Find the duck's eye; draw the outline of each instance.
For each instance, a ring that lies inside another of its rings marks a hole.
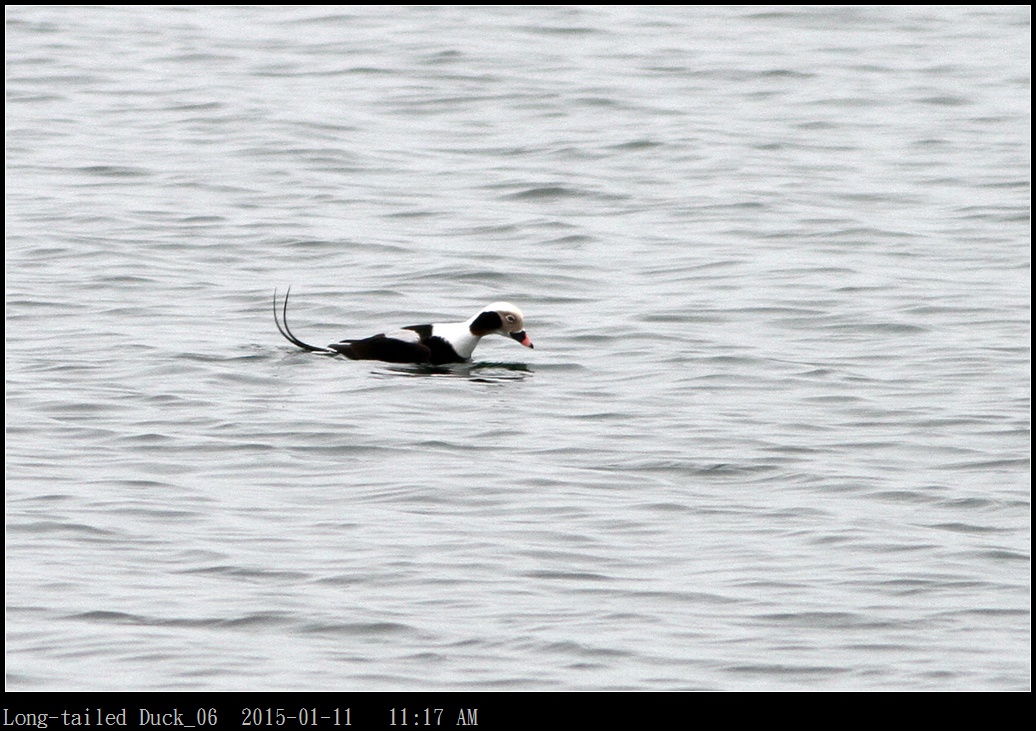
[[[516,320],[515,316],[511,315],[507,315],[506,318],[509,323],[514,323]]]

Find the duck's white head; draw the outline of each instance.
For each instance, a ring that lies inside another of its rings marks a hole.
[[[479,338],[494,333],[509,337],[527,347],[532,348],[533,344],[525,332],[523,314],[517,306],[507,302],[494,302],[486,307],[469,322],[469,328],[472,334]]]

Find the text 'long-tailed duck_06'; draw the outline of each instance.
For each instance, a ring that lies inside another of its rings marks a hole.
[[[498,334],[508,337],[531,349],[533,345],[524,328],[523,315],[517,307],[507,302],[491,303],[465,322],[418,325],[404,327],[395,332],[383,333],[361,339],[346,339],[324,347],[311,345],[297,338],[289,329],[286,317],[290,287],[285,296],[283,306],[279,312],[276,290],[274,294],[273,306],[275,322],[283,337],[303,350],[331,355],[340,354],[355,360],[375,360],[393,363],[408,363],[438,365],[468,362],[483,335]]]

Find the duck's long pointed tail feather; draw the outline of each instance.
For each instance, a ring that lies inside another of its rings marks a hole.
[[[308,352],[314,352],[333,355],[338,353],[329,348],[311,345],[297,338],[290,330],[288,326],[287,315],[288,299],[290,295],[290,285],[285,296],[282,311],[278,313],[277,291],[275,290],[273,300],[273,312],[276,325],[281,335],[287,340],[298,347]]]

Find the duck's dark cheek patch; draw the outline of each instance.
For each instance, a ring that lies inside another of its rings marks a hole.
[[[470,324],[470,330],[472,334],[478,337],[482,337],[503,327],[503,322],[499,313],[491,311],[484,311]]]

